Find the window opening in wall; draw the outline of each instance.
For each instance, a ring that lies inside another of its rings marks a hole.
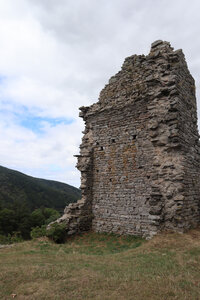
[[[148,196],[145,201],[145,205],[146,204],[149,202],[150,198]]]

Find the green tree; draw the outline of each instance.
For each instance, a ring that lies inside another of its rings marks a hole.
[[[60,215],[58,211],[52,208],[44,208],[43,213],[43,214],[45,218],[45,224],[48,224],[54,221],[60,217]]]
[[[11,234],[18,229],[16,227],[15,213],[14,211],[10,209],[5,208],[0,211],[0,233],[6,235]]]
[[[26,202],[15,201],[12,205],[12,209],[15,213],[15,219],[16,231],[20,232],[22,237],[25,239],[29,239],[30,237],[30,232],[32,225],[30,218],[30,211],[28,206]]]
[[[37,209],[33,211],[30,216],[30,219],[32,227],[34,227],[39,226],[39,227],[45,223],[45,217],[42,212],[42,209]]]

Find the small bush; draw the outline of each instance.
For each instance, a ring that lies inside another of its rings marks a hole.
[[[21,242],[23,241],[23,239],[20,232],[13,232],[12,236],[11,234],[8,234],[7,236],[5,235],[1,235],[0,233],[0,244],[9,244]]]
[[[47,220],[53,216],[54,216],[55,220],[60,217],[60,215],[58,211],[52,208],[44,208],[42,211],[45,218],[45,220]]]
[[[10,241],[8,237],[4,235],[0,234],[0,244],[5,245],[6,244],[10,244]]]
[[[50,224],[52,222],[56,221],[60,216],[59,212],[58,214],[53,215],[48,218],[45,222],[46,225]]]
[[[20,232],[16,231],[18,232],[13,232],[13,233],[10,237],[11,244],[12,243],[17,243],[25,241],[24,240],[21,234],[21,232]]]
[[[38,226],[32,229],[30,234],[32,239],[41,237],[46,236],[46,225],[42,225],[41,227]]]
[[[59,243],[63,243],[65,240],[66,232],[65,228],[67,227],[63,224],[53,223],[55,224],[52,224],[50,228],[47,230],[46,231],[46,236],[54,241],[54,242]]]

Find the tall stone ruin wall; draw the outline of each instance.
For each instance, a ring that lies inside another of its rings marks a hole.
[[[68,234],[74,233],[91,228],[98,232],[112,232],[123,234],[140,235],[146,237],[151,237],[161,230],[170,229],[182,232],[187,229],[198,225],[200,217],[200,153],[194,80],[188,70],[182,50],[174,51],[168,42],[157,41],[152,44],[150,52],[147,56],[141,55],[134,55],[126,59],[120,72],[113,76],[100,94],[99,101],[89,107],[81,107],[80,116],[85,120],[85,129],[80,148],[77,167],[81,172],[81,182],[82,198],[77,204],[72,204],[65,209],[65,213],[59,222],[66,221]]]

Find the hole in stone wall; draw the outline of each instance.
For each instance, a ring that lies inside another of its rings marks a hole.
[[[151,176],[147,175],[147,179],[151,178],[149,177]]]
[[[132,137],[134,141],[136,139],[137,135],[134,135]]]
[[[99,171],[97,168],[96,172],[98,173]]]
[[[115,139],[110,140],[113,142],[111,143],[115,143]]]
[[[110,179],[109,179],[111,183],[112,181],[111,177]]]
[[[100,150],[103,151],[104,149],[103,145],[102,147],[101,145]]]
[[[169,94],[169,90],[165,89],[167,90],[163,90],[162,93],[163,96],[168,96]]]
[[[96,142],[96,145],[99,145],[99,142]]]
[[[149,202],[150,198],[148,197],[147,196],[145,203],[146,204]]]

